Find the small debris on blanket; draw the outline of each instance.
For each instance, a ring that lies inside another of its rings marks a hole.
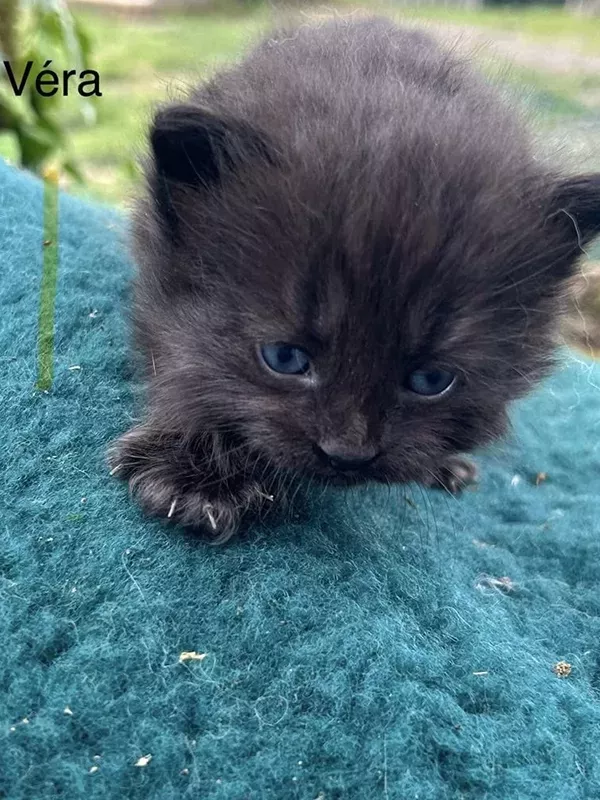
[[[512,477],[511,482],[511,486],[515,487],[521,483],[521,477],[516,474]]]
[[[472,544],[476,547],[480,549],[490,548],[494,548],[495,546],[494,544],[487,542],[475,538],[473,539],[472,540]]]
[[[148,754],[143,756],[142,756],[135,762],[134,766],[139,767],[145,767],[149,764],[152,759],[152,754]]]
[[[69,706],[67,705],[64,709],[63,714],[69,716],[73,716],[73,712]]]
[[[479,576],[476,582],[476,588],[480,589],[487,588],[497,589],[499,591],[508,593],[512,591],[516,588],[514,582],[507,576],[503,576],[498,578],[484,574]]]
[[[486,676],[490,673],[487,671],[476,671],[472,673],[474,677],[475,676]]]
[[[206,657],[207,653],[199,653],[195,651],[184,651],[180,653],[179,662],[182,663],[189,661],[203,661]]]
[[[46,247],[50,246],[53,243],[52,240],[44,240],[43,242],[43,246]]]
[[[70,371],[76,371],[81,370],[81,366],[79,365],[71,365],[73,366],[69,366],[68,369]]]
[[[557,676],[562,678],[567,677],[571,674],[572,669],[572,665],[565,661],[558,661],[553,667],[553,671]]]
[[[94,765],[90,767],[89,772],[91,774],[93,774],[99,771],[99,767],[96,765]]]
[[[535,485],[538,486],[543,483],[548,479],[548,476],[546,472],[538,472],[535,478]]]
[[[185,775],[185,776],[189,775],[189,769],[187,768],[183,768],[180,773],[181,775]]]

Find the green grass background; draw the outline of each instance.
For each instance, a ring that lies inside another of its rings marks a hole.
[[[86,177],[86,186],[69,185],[71,191],[120,205],[127,205],[139,183],[138,161],[145,147],[144,134],[153,106],[162,99],[175,96],[222,64],[239,56],[278,16],[268,6],[260,5],[247,9],[212,10],[192,16],[180,14],[154,16],[76,11],[93,38],[93,66],[100,73],[103,96],[96,100],[97,124],[88,127],[78,115],[76,96],[67,100],[66,107],[73,150],[80,162]],[[582,18],[557,8],[495,8],[469,10],[447,7],[401,7],[379,3],[356,6],[350,1],[337,3],[338,13],[351,13],[356,7],[447,29],[449,37],[475,35],[492,46],[478,55],[484,68],[502,80],[511,92],[517,93],[532,115],[541,140],[551,150],[558,146],[563,154],[579,167],[600,166],[600,65],[600,19]],[[15,159],[15,147],[9,135],[0,136],[0,155]],[[332,7],[303,6],[302,15],[333,13]],[[496,53],[498,42],[504,47]]]

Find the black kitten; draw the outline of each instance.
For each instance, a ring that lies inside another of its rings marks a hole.
[[[265,40],[245,61],[197,89],[185,103],[164,107],[153,120],[147,196],[137,210],[135,238],[138,267],[134,310],[135,332],[147,366],[148,411],[146,420],[116,442],[110,458],[115,472],[126,480],[148,512],[207,529],[223,540],[236,530],[241,518],[282,502],[294,478],[305,475],[336,483],[418,481],[454,489],[474,476],[471,465],[459,455],[503,433],[508,402],[525,392],[549,370],[564,286],[585,243],[600,231],[600,174],[570,179],[549,173],[532,155],[526,134],[513,114],[466,64],[439,48],[428,36],[380,18],[303,27]]]

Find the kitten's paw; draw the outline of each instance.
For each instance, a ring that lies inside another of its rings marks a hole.
[[[441,466],[437,475],[427,484],[433,488],[443,489],[452,494],[458,494],[468,487],[477,483],[478,479],[478,471],[474,462],[463,456],[450,456]]]
[[[131,429],[109,448],[108,459],[111,474],[127,482],[131,494],[147,514],[167,520],[202,529],[218,541],[225,541],[237,531],[242,517],[250,513],[258,514],[274,500],[255,483],[239,481],[235,488],[225,485],[219,475],[202,467],[198,462],[198,455],[180,447],[166,436],[143,425]]]

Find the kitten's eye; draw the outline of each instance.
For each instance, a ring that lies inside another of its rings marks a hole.
[[[306,373],[310,367],[310,360],[307,354],[301,349],[285,343],[264,344],[260,349],[261,355],[266,365],[273,371],[281,374],[298,375]]]
[[[413,372],[408,376],[407,385],[409,389],[417,394],[424,396],[435,396],[440,395],[448,391],[455,381],[455,375],[451,372],[445,370],[434,368],[423,368]]]

